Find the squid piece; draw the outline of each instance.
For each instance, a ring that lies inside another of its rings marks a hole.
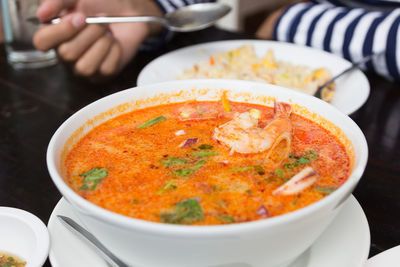
[[[288,181],[284,184],[272,192],[273,195],[289,195],[296,194],[304,190],[316,182],[317,176],[317,172],[311,167],[306,167],[294,176]]]

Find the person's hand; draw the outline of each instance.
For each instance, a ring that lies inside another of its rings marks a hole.
[[[37,12],[37,16],[42,22],[46,22],[56,17],[62,17],[61,22],[57,24],[43,26],[38,30],[34,36],[34,44],[37,49],[44,51],[55,48],[60,58],[74,66],[74,70],[78,75],[87,76],[101,75],[108,76],[118,73],[133,57],[139,49],[141,43],[151,34],[159,30],[154,25],[143,23],[117,23],[104,26],[95,24],[87,25],[85,21],[86,16],[128,16],[151,15],[161,16],[162,12],[152,0],[120,0],[116,1],[104,0],[44,0]]]
[[[278,9],[270,14],[264,21],[258,29],[257,28],[256,35],[257,37],[262,39],[266,39],[270,40],[273,39],[273,31],[277,20],[286,8],[287,7],[283,7],[279,9]]]

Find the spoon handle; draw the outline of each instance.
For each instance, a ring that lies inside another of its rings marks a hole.
[[[341,72],[333,77],[329,80],[317,88],[316,93],[315,91],[314,96],[320,98],[322,97],[321,93],[323,88],[324,88],[332,83],[338,78],[347,73],[357,68],[362,64],[367,62],[373,58],[374,57],[382,53],[382,52],[379,53],[371,54],[361,59],[360,61],[352,63],[351,66]]]
[[[157,22],[162,24],[166,24],[166,20],[165,19],[161,17],[151,16],[131,16],[127,17],[122,16],[118,17],[87,17],[86,19],[86,23],[89,24],[95,24],[116,23],[121,23],[140,22]],[[51,20],[49,23],[52,24],[56,24],[60,22],[62,18],[56,18]]]
[[[113,266],[124,267],[129,267],[128,265],[123,262],[119,259],[100,242],[96,237],[81,226],[72,219],[68,217],[60,215],[56,215],[63,224],[65,226],[70,230],[75,233],[78,233],[84,237],[89,241],[105,255],[105,258],[104,258],[107,262]]]
[[[167,26],[167,21],[166,19],[162,17],[150,16],[125,16],[127,17],[122,16],[120,17],[87,17],[85,21],[88,24],[98,24],[119,23],[141,22],[153,22],[160,23],[166,26]],[[26,20],[36,25],[45,24],[58,24],[61,20],[61,18],[55,18],[47,22],[42,22],[36,17],[31,17]]]

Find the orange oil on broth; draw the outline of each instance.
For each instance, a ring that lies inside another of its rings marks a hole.
[[[326,196],[329,192],[321,189],[329,189],[336,188],[345,182],[350,172],[350,160],[343,145],[331,134],[313,122],[294,114],[290,117],[293,127],[293,136],[290,157],[277,168],[271,168],[265,160],[266,153],[245,154],[235,153],[231,155],[229,148],[212,138],[214,128],[230,120],[235,112],[244,112],[255,108],[261,111],[260,126],[264,126],[273,118],[273,109],[268,107],[243,103],[231,103],[232,112],[225,112],[219,102],[188,102],[179,104],[170,104],[139,110],[116,117],[96,127],[79,141],[69,153],[65,161],[67,181],[73,189],[83,197],[93,203],[111,211],[139,219],[160,222],[160,214],[173,213],[176,204],[189,199],[195,199],[201,208],[203,214],[202,218],[188,223],[198,225],[208,225],[257,220],[284,214],[306,206]],[[314,185],[295,195],[272,195],[273,191],[306,166],[310,166],[318,171],[318,179]],[[82,189],[85,178],[82,174],[96,167],[107,171],[107,175],[98,182],[95,187]],[[142,123],[163,115],[166,119],[147,127],[137,129]],[[165,164],[171,158],[183,160],[187,163],[169,167]],[[184,147],[179,146],[188,138],[198,138],[198,142],[192,146]],[[177,175],[181,169],[196,169],[187,176]],[[195,157],[204,151],[211,152],[205,157]],[[309,163],[305,160],[296,165],[300,158],[309,158]],[[189,118],[181,119],[188,116],[182,110],[192,112]],[[175,133],[183,129],[186,134],[180,135]],[[204,143],[206,149],[198,148]]]

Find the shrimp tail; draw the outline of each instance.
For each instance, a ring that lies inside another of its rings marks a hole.
[[[282,102],[278,102],[274,101],[274,118],[279,117],[289,117],[291,113],[292,109],[290,104]]]
[[[274,117],[264,128],[258,127],[258,117],[252,116],[251,112],[235,113],[234,118],[226,123],[215,128],[213,136],[216,139],[231,148],[231,153],[237,152],[242,153],[257,153],[265,151],[272,148],[272,151],[268,153],[268,158],[272,158],[275,163],[280,162],[287,157],[291,146],[291,138],[292,127],[290,119],[291,107],[292,105],[280,102],[274,102],[274,108],[275,112]]]

